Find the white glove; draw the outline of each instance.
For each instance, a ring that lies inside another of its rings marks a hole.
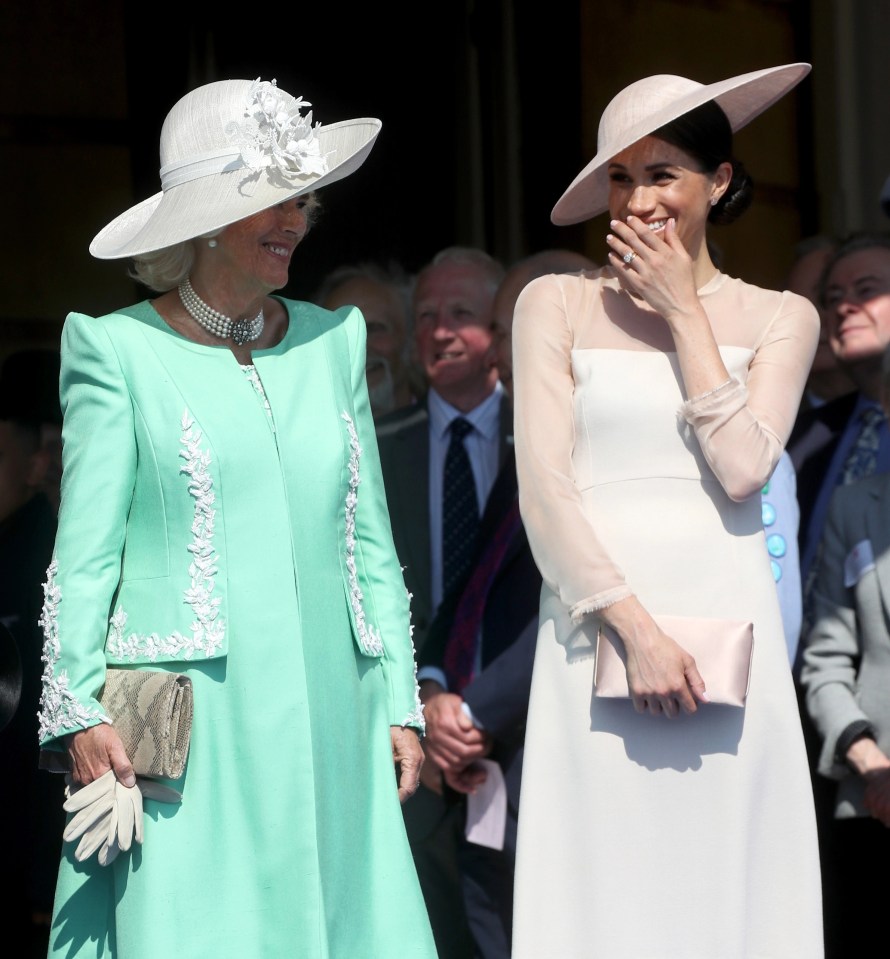
[[[139,778],[133,787],[125,787],[116,778],[112,769],[84,787],[75,787],[70,781],[66,789],[67,798],[62,807],[68,812],[74,813],[63,834],[64,841],[72,841],[81,838],[74,855],[78,861],[83,861],[97,851],[99,863],[104,866],[113,861],[120,851],[127,851],[131,846],[133,838],[141,844],[143,840],[143,796],[159,801],[175,803],[181,801],[181,793],[150,779]]]

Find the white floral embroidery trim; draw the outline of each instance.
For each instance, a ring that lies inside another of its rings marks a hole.
[[[212,596],[217,570],[217,558],[213,543],[215,516],[215,494],[209,469],[211,459],[209,451],[201,448],[202,435],[186,409],[183,414],[180,456],[186,461],[179,471],[189,476],[188,490],[195,500],[193,522],[191,528],[193,539],[187,548],[193,557],[189,566],[190,586],[184,592],[184,601],[191,609],[195,617],[188,635],[175,630],[170,636],[160,637],[156,632],[146,636],[135,633],[125,636],[127,613],[119,606],[111,618],[107,647],[110,655],[119,661],[150,660],[182,658],[189,659],[197,653],[211,658],[224,642],[225,622],[217,618],[220,599]]]
[[[350,439],[350,458],[349,465],[350,473],[349,490],[346,497],[345,516],[346,561],[349,577],[350,600],[358,632],[359,644],[366,655],[379,656],[385,652],[381,636],[377,628],[367,621],[363,606],[363,594],[358,582],[355,558],[355,515],[357,503],[357,492],[360,481],[359,467],[362,450],[354,423],[348,412],[342,411],[341,418],[345,421]]]
[[[262,403],[274,433],[275,429],[271,406],[265,391],[262,381],[259,376],[259,373],[254,364],[242,364],[241,368],[262,402]]]
[[[400,725],[405,726],[410,726],[418,728],[421,734],[425,733],[424,707],[421,702],[419,686],[417,682],[417,668],[416,653],[413,641],[414,626],[411,622],[411,615],[410,611],[413,595],[406,589],[409,611],[409,639],[411,647],[412,661],[414,665],[414,676],[415,698],[414,708],[410,711]]]
[[[38,735],[40,741],[76,727],[86,728],[99,721],[110,722],[107,716],[95,709],[83,705],[70,691],[67,671],[63,670],[56,677],[55,668],[61,654],[58,632],[58,611],[61,598],[61,591],[55,580],[58,569],[57,561],[54,555],[47,572],[47,580],[43,587],[44,599],[39,623],[44,633],[42,687],[38,717],[39,726]]]

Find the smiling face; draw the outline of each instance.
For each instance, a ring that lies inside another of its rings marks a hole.
[[[497,382],[493,309],[496,286],[482,268],[472,263],[448,261],[426,268],[418,279],[414,294],[415,314],[415,334],[418,358],[432,387],[447,401],[464,412],[471,410],[490,394]]]
[[[393,372],[401,369],[407,334],[405,308],[401,295],[396,288],[365,276],[354,276],[336,286],[325,298],[321,305],[327,309],[333,310],[345,305],[355,305],[361,310],[366,324],[368,353],[385,358]]]
[[[872,247],[850,253],[837,261],[831,269],[825,283],[824,304],[830,318],[830,344],[839,361],[847,365],[880,363],[880,359],[890,343],[890,247]]]
[[[712,199],[721,197],[729,184],[732,172],[729,163],[721,164],[713,174],[702,172],[699,163],[685,151],[653,136],[647,136],[615,156],[608,165],[609,186],[609,211],[611,218],[625,221],[630,214],[637,217],[661,234],[669,217],[675,218],[677,233],[688,253],[694,260],[705,248],[705,228]]]
[[[307,233],[315,201],[312,194],[294,198],[229,225],[216,238],[216,247],[210,248],[205,240],[196,240],[196,262],[192,277],[199,277],[199,284],[215,291],[217,296],[223,291],[238,299],[265,295],[286,285],[292,254]]]

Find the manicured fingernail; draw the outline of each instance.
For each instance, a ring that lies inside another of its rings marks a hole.
[[[614,238],[613,234],[607,234],[606,240],[608,241],[606,242],[613,240]]]
[[[611,220],[610,221],[610,226],[613,227],[613,228],[617,226],[620,221],[616,220],[617,219],[613,219]]]

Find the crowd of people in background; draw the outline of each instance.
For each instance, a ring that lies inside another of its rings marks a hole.
[[[395,262],[344,263],[319,282],[312,302],[326,311],[357,305],[367,327],[366,377],[395,547],[409,593],[419,688],[426,721],[421,787],[401,808],[439,959],[508,959],[511,953],[517,828],[528,706],[537,638],[542,580],[520,516],[514,437],[512,327],[517,299],[533,280],[545,276],[608,275],[609,271],[575,250],[547,249],[505,264],[483,249],[455,246],[440,250],[414,274]],[[867,880],[890,847],[890,432],[890,234],[856,232],[846,237],[812,236],[797,245],[784,287],[807,298],[818,310],[822,331],[787,449],[760,495],[765,544],[778,595],[815,794],[822,876],[825,946],[828,959],[862,955],[882,936],[883,887]],[[19,880],[5,902],[11,928],[45,955],[64,820],[61,780],[37,769],[37,717],[43,637],[38,622],[56,530],[62,469],[58,352],[28,349],[6,355],[0,382],[0,622],[13,636],[21,665],[16,707],[0,733],[0,758],[6,783],[0,804],[3,823],[16,823],[4,858]]]
[[[517,494],[512,449],[512,319],[516,296],[537,275],[597,270],[595,262],[572,250],[542,250],[504,268],[481,249],[444,249],[418,277],[391,263],[347,263],[327,276],[313,299],[328,310],[351,303],[360,307],[368,328],[367,378],[380,441],[394,533],[413,600],[414,639],[428,726],[421,789],[402,809],[441,959],[508,956],[513,902],[512,884],[524,729],[536,635],[539,577],[516,515],[509,542],[495,561],[473,628],[482,632],[472,679],[460,682],[445,666],[450,633],[473,569],[492,562],[490,547]],[[850,955],[850,936],[867,943],[874,932],[863,918],[882,914],[862,901],[881,889],[853,882],[887,843],[890,754],[890,673],[880,666],[890,642],[880,603],[890,592],[878,546],[890,544],[885,474],[890,475],[887,408],[890,396],[890,236],[857,233],[844,241],[815,236],[798,245],[786,285],[818,307],[823,330],[787,455],[763,492],[764,530],[786,621],[789,653],[808,739],[819,822],[828,956]],[[59,778],[37,770],[36,717],[42,638],[37,623],[54,534],[61,474],[58,357],[52,350],[25,350],[7,356],[0,382],[0,565],[0,620],[16,637],[23,665],[22,695],[14,719],[0,736],[0,755],[28,789],[4,794],[5,821],[25,823],[8,852],[26,878],[7,905],[22,932],[45,946],[64,818]],[[429,595],[434,550],[429,540],[430,497],[442,496],[426,476],[428,443],[439,442],[443,463],[449,437],[435,434],[435,405],[445,402],[472,418],[487,401],[490,451],[479,493],[480,523],[457,588]],[[475,371],[453,376],[448,315],[464,295],[485,300],[471,321],[478,343]],[[856,444],[859,418],[868,410],[872,445],[862,476],[880,475],[833,499],[834,488],[859,475],[841,468]],[[504,807],[496,836],[474,841],[475,797],[486,779],[497,781],[481,802]],[[869,765],[851,765],[844,754],[864,744],[873,752]],[[430,304],[430,278],[436,262],[450,264]],[[859,664],[864,658],[869,697],[859,702]],[[880,587],[859,585],[877,567]],[[806,583],[809,618],[800,628]],[[858,515],[843,526],[843,506]]]

